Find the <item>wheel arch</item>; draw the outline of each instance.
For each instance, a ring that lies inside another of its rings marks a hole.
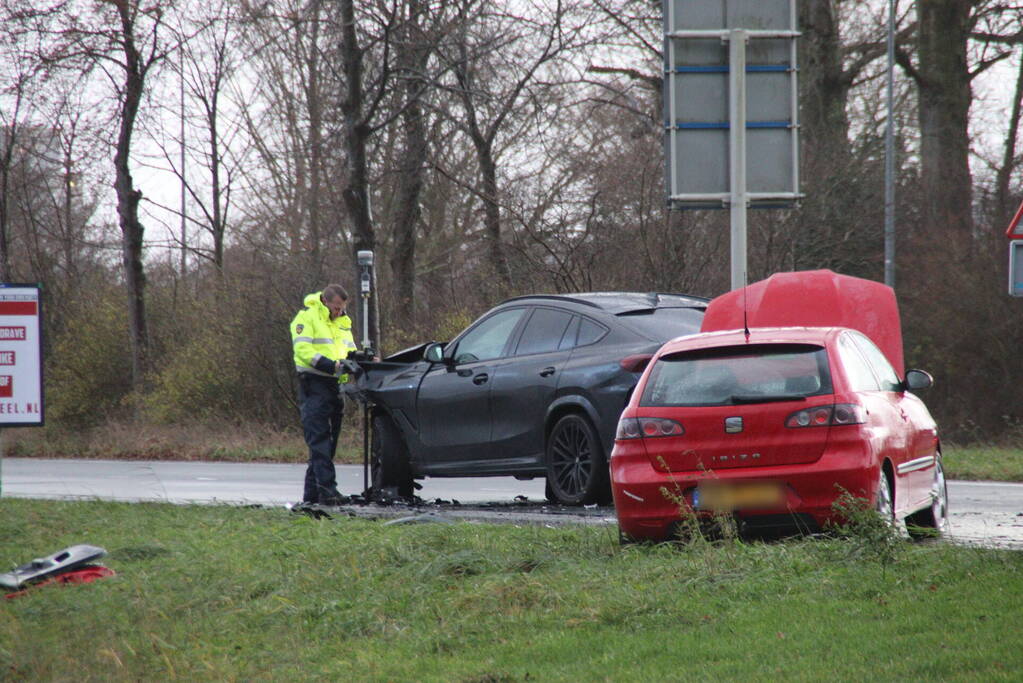
[[[555,424],[563,417],[570,414],[576,414],[587,418],[597,435],[606,454],[609,450],[607,444],[603,443],[603,437],[599,428],[599,415],[595,407],[584,397],[575,395],[561,397],[552,402],[548,408],[544,426],[544,443],[546,452],[546,445]]]
[[[889,459],[885,458],[882,462],[880,470],[886,479],[892,503],[893,509],[897,509],[895,482],[895,469],[892,463]]]

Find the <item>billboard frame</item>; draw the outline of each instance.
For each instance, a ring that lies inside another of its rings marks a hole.
[[[38,427],[45,426],[45,396],[43,351],[44,345],[43,304],[42,292],[43,288],[41,283],[6,283],[0,282],[0,297],[8,290],[17,289],[26,289],[35,290],[36,316],[38,333],[36,344],[38,361],[39,413],[39,420],[11,422],[2,421],[4,416],[0,414],[0,433],[3,429],[17,427]]]

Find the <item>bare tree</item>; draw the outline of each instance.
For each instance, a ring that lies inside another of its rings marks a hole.
[[[423,100],[430,82],[427,73],[432,46],[426,35],[424,24],[430,10],[429,3],[418,0],[408,0],[396,48],[397,58],[396,75],[402,79],[404,151],[399,161],[397,203],[393,237],[394,244],[390,263],[398,309],[406,311],[409,319],[414,322],[416,315],[415,287],[416,283],[415,263],[417,230],[423,214],[420,204],[428,158],[427,124]]]
[[[918,89],[923,220],[928,230],[938,230],[952,236],[967,237],[956,243],[969,250],[974,226],[972,210],[973,189],[969,161],[970,148],[969,137],[970,108],[972,103],[972,81],[980,74],[1011,54],[1011,50],[998,50],[991,54],[983,53],[971,64],[969,49],[970,38],[977,25],[993,7],[987,0],[932,0],[918,4],[917,59],[915,65],[905,51],[899,50],[897,55],[900,65],[912,77]]]
[[[187,140],[171,138],[176,150],[164,146],[162,150],[166,161],[201,214],[200,218],[191,218],[190,222],[209,236],[212,246],[180,244],[181,249],[187,249],[210,262],[218,274],[223,274],[225,239],[232,202],[233,178],[235,170],[230,151],[238,132],[238,126],[226,116],[224,102],[228,85],[238,66],[237,43],[233,41],[235,20],[226,4],[198,9],[198,17],[182,18],[188,23],[177,30],[181,45],[177,67],[180,87],[186,91],[193,109],[198,111],[194,127],[201,140],[199,144],[188,146]],[[201,174],[189,173],[177,159],[181,155],[173,153],[187,147],[191,150],[184,160],[187,165],[189,156],[196,161]]]
[[[1020,163],[1020,158],[1016,151],[1018,143],[1020,122],[1023,111],[1023,59],[1020,59],[1012,102],[1009,123],[1004,143],[1001,163],[997,169],[995,184],[995,208],[999,217],[1007,221],[1012,214],[1011,189],[1011,182],[1013,175]]]
[[[170,0],[164,0],[143,6],[136,0],[103,0],[92,6],[80,7],[71,3],[56,2],[35,12],[53,19],[53,24],[44,29],[50,40],[36,51],[44,64],[78,72],[83,80],[96,67],[104,74],[112,89],[115,112],[112,117],[116,131],[114,139],[114,185],[121,238],[122,262],[128,299],[131,352],[132,383],[135,388],[143,388],[149,364],[149,338],[145,303],[144,227],[139,217],[139,203],[143,194],[135,186],[131,171],[131,161],[135,128],[149,75],[173,47],[163,39],[164,13],[171,7]]]
[[[456,4],[459,26],[451,44],[440,50],[442,58],[455,77],[452,89],[459,99],[463,111],[454,121],[472,143],[476,152],[479,182],[475,192],[483,206],[484,231],[493,275],[499,285],[507,289],[513,282],[502,234],[501,199],[498,178],[501,151],[497,137],[509,134],[508,121],[520,108],[524,100],[531,98],[545,85],[539,77],[544,67],[576,45],[580,34],[565,22],[567,10],[560,0],[553,6],[535,4],[519,9],[521,13],[513,15],[506,8],[472,0],[461,0]]]
[[[324,1],[281,0],[248,6],[240,17],[239,38],[253,68],[233,84],[233,97],[243,121],[249,150],[254,162],[239,169],[245,179],[244,195],[247,200],[239,208],[250,224],[264,228],[266,245],[283,250],[287,258],[298,266],[295,288],[301,292],[322,284],[325,275],[326,247],[338,236],[346,250],[350,242],[344,230],[335,230],[342,216],[339,192],[329,179],[335,175],[338,162],[328,152],[333,124],[330,103],[337,96],[331,77],[334,37],[330,30]]]
[[[995,222],[1000,223],[1007,222],[1016,208],[1012,195],[1011,183],[1021,161],[1016,151],[1019,140],[1021,118],[1023,114],[1023,55],[1019,55],[1016,80],[1011,102],[1008,124],[1000,161],[995,165],[994,196]],[[1007,56],[1006,48],[1014,50],[1023,43],[1023,16],[1015,3],[999,3],[987,7],[971,34],[971,39],[982,46],[999,45],[999,53]]]
[[[29,54],[25,46],[27,17],[19,15],[18,9],[5,4],[0,18],[3,28],[0,34],[0,61],[6,68],[2,75],[3,85],[0,95],[4,98],[4,106],[0,106],[0,281],[9,282],[12,278],[10,251],[11,212],[10,205],[12,178],[21,127],[31,86],[41,68],[40,63]]]

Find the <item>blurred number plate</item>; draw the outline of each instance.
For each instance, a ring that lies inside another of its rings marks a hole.
[[[781,485],[777,482],[761,482],[726,484],[716,482],[701,484],[694,492],[693,508],[703,510],[726,511],[745,509],[774,507],[780,505],[784,502],[784,495]]]

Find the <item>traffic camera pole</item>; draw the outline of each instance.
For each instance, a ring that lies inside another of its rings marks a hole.
[[[363,333],[362,348],[364,352],[369,351],[372,347],[369,331],[369,302],[372,292],[374,253],[370,250],[359,250],[357,254],[357,263],[360,269],[360,290],[362,301],[362,317]],[[364,496],[368,496],[370,491],[369,480],[369,403],[368,399],[363,402],[363,458]]]

